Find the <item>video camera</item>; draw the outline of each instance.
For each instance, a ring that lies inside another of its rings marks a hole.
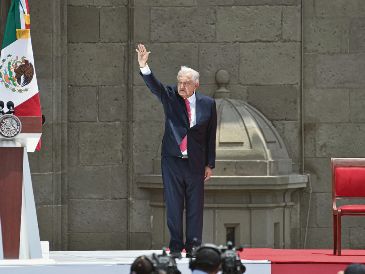
[[[142,273],[146,273],[147,272],[153,274],[180,274],[182,273],[178,270],[176,262],[174,258],[170,256],[166,253],[166,249],[164,248],[161,255],[158,255],[154,253],[152,255],[148,256],[142,256],[138,257],[132,265],[131,268],[131,273],[135,273],[137,274]],[[141,268],[147,268],[143,266],[145,265],[146,261],[152,266],[151,271]],[[138,267],[138,260],[144,260],[145,262],[141,263],[142,267]]]
[[[242,263],[238,254],[237,255],[237,251],[242,251],[244,247],[241,247],[237,249],[233,246],[232,242],[228,241],[226,247],[220,247],[222,255],[222,273],[225,274],[238,274],[245,273],[246,269],[244,265]]]
[[[192,257],[190,263],[190,268],[194,268],[198,265],[204,265],[204,264],[208,265],[214,262],[210,262],[208,258],[202,258],[198,255],[205,249],[211,249],[215,251],[220,255],[220,259],[222,274],[241,274],[245,273],[246,269],[244,265],[243,265],[237,252],[244,249],[241,247],[237,249],[233,246],[232,242],[228,241],[226,246],[216,246],[211,244],[207,244],[197,247],[193,247],[192,252]]]

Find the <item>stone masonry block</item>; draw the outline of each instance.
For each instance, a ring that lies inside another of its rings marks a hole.
[[[350,231],[350,248],[353,249],[364,249],[365,247],[365,243],[363,239],[364,239],[365,235],[365,230],[363,227],[359,227],[357,228],[351,228]],[[355,219],[359,219],[361,218],[357,218]],[[351,218],[354,219],[356,218]],[[361,219],[363,219],[362,217]]]
[[[316,140],[317,124],[315,123],[309,123],[305,122],[304,125],[304,152],[306,157],[315,157],[316,153]]]
[[[128,102],[127,101],[127,90],[126,86],[103,86],[99,88],[98,100],[99,102],[98,111],[99,121],[107,122],[108,121],[127,121]]]
[[[328,224],[331,226],[324,228],[308,228],[307,235],[307,240],[305,248],[317,248],[332,249],[333,247],[332,228],[331,224]],[[343,233],[344,236],[343,241],[343,248],[345,243],[346,242],[348,241],[348,237],[346,233],[348,231],[344,230]],[[304,232],[304,227],[302,232],[304,236],[305,230]]]
[[[44,33],[52,33],[53,31],[53,24],[50,22],[53,22],[53,18],[54,14],[53,9],[53,1],[33,0],[29,2],[31,14],[31,19],[32,31],[35,30],[39,30],[43,32]]]
[[[239,74],[239,44],[221,44],[213,43],[211,44],[201,44],[199,47],[199,63],[200,81],[205,84],[216,84],[215,76],[217,71],[221,69],[227,70],[230,75],[230,83],[238,83]]]
[[[219,0],[198,0],[197,4],[199,5],[197,6],[230,6],[234,5],[235,0],[227,0],[223,1]]]
[[[124,46],[116,43],[104,44],[82,43],[78,44],[68,44],[68,79],[70,85],[119,85],[123,84],[125,80],[124,67]]]
[[[301,148],[300,125],[298,121],[274,121],[273,123],[278,132],[282,138],[285,144],[288,151],[289,156],[292,160],[293,164],[293,170],[298,172],[299,170],[300,164]]]
[[[86,124],[82,124],[80,127],[79,138],[79,149],[80,153],[79,157],[81,165],[100,165],[117,164],[121,163],[122,159],[121,151],[122,139],[122,128],[119,123],[90,123]]]
[[[131,203],[131,232],[151,232],[151,215],[150,204],[150,200],[133,200]]]
[[[214,222],[214,210],[205,209],[204,211],[203,218],[203,224],[205,224],[207,225],[203,225],[202,242],[205,243],[214,242],[214,237],[215,231],[214,226],[208,225],[207,224],[213,224]]]
[[[306,53],[312,52],[325,53],[333,53],[348,52],[349,28],[349,18],[316,18],[308,17],[304,22],[304,49]]]
[[[164,116],[162,104],[156,96],[152,94],[148,88],[143,86],[135,86],[133,94],[134,98],[133,119],[135,121],[160,121],[158,122],[164,121]]]
[[[154,152],[157,157],[158,152],[161,145],[164,128],[164,122],[159,122],[141,121],[133,123],[133,151],[138,153],[139,152],[144,153],[142,152],[149,151]]]
[[[115,232],[113,233],[70,233],[68,238],[69,246],[69,250],[81,251],[88,250],[127,250],[127,232]]]
[[[311,158],[307,157],[305,160],[305,173],[310,173],[310,177],[311,185],[313,192],[318,193],[330,193],[332,190],[331,172],[330,165],[330,159],[328,158]]]
[[[231,94],[231,98],[234,99],[240,100],[247,101],[248,95],[248,87],[246,86],[241,85],[237,84],[239,85],[229,85],[229,87],[228,89],[232,92]]]
[[[314,224],[312,223],[313,226],[318,227],[331,227],[332,221],[332,200],[331,193],[312,193],[312,199],[315,218],[315,222]]]
[[[353,229],[360,228],[364,229],[365,227],[365,218],[359,218],[351,216],[344,216],[343,223],[342,222],[343,227],[350,228],[350,230]],[[364,199],[349,199],[345,200],[342,200],[336,204],[345,204],[352,204],[350,203],[358,204],[362,204],[364,203]]]
[[[136,233],[129,233],[130,249],[135,250],[146,250],[150,249],[151,245],[151,233],[142,233],[138,232]]]
[[[318,56],[317,54],[313,54],[305,53],[303,59],[303,72],[304,76],[302,80],[304,88],[311,88],[316,86],[315,82],[316,76],[316,69]]]
[[[318,157],[363,157],[365,154],[365,139],[362,137],[365,136],[365,124],[348,124],[340,123],[338,124],[319,124],[318,129],[316,133],[316,153]]]
[[[88,200],[86,199],[80,200],[73,199],[69,201],[69,232],[74,233],[74,232],[93,233],[99,232],[106,233],[125,231],[127,231],[127,199],[119,200]]]
[[[72,87],[72,86],[68,88],[68,117],[69,121],[77,121],[75,122],[83,121],[96,122],[98,114],[97,103],[97,88],[88,86],[89,87]]]
[[[40,100],[42,108],[42,114],[45,115],[47,123],[51,123],[53,122],[55,113],[53,104],[55,99],[54,96],[60,95],[59,94],[59,90],[55,89],[53,85],[53,81],[49,78],[38,78],[38,73],[37,75],[37,79],[40,98]]]
[[[78,165],[79,165],[79,132],[80,124],[78,123],[68,123],[67,128],[67,135],[68,145],[67,149],[68,161],[68,167],[72,167]]]
[[[31,36],[32,38],[32,45],[34,56],[34,57],[39,56],[45,58],[51,59],[52,54],[52,47],[50,46],[53,38],[52,33],[46,33],[39,30],[32,30]],[[36,61],[36,66],[37,78],[41,78],[43,77],[45,78],[46,73],[44,73],[40,74],[39,68],[42,72],[42,67],[38,68],[38,61],[43,62],[50,62],[50,60],[42,60],[41,58],[37,58]]]
[[[213,97],[217,89],[217,84],[213,83],[211,84],[200,84],[198,90],[198,92],[200,92],[203,94],[208,96]],[[241,86],[240,87],[236,87],[240,85],[238,85],[232,84],[234,85],[229,85],[228,89],[232,92],[230,98],[233,98],[233,92],[234,94],[237,90],[239,93],[244,91],[240,90],[239,90]]]
[[[324,55],[318,56],[318,62],[316,72],[316,82],[318,87],[332,87],[336,88],[349,87],[354,88],[361,87],[365,87],[365,79],[364,75],[365,67],[365,54],[338,54],[336,55]]]
[[[101,8],[100,13],[100,35],[101,41],[106,42],[126,42],[128,39],[128,13],[126,7],[104,7],[106,8]]]
[[[345,89],[311,89],[305,90],[304,97],[304,104],[305,120],[308,122],[348,122],[350,117],[350,112],[349,91]]]
[[[292,7],[283,7],[282,32],[283,39],[287,41],[301,41],[301,7],[299,6],[296,6]]]
[[[184,7],[189,6],[196,6],[197,4],[200,0],[156,0],[152,1],[150,0],[135,0],[134,3],[134,5],[138,7],[143,6],[174,6],[172,7],[180,6]]]
[[[298,0],[234,0],[234,5],[297,5],[301,2]]]
[[[151,51],[149,63],[150,68],[155,75],[163,84],[168,85],[175,85],[177,81],[177,74],[181,66],[187,66],[192,68],[198,71],[198,45],[189,43],[186,44],[182,43],[177,44],[173,43],[156,44],[146,45],[147,49]],[[136,61],[135,60],[134,79],[134,83],[140,85],[145,85],[143,79],[139,74],[140,70]]]
[[[128,190],[128,186],[127,167],[128,169],[127,163],[125,163],[121,166],[111,166],[111,179],[110,177],[111,183],[111,198],[114,199],[123,199],[127,198]]]
[[[111,7],[125,6],[128,4],[128,0],[68,0],[68,5],[71,6],[113,6]]]
[[[40,235],[40,239],[43,241],[49,241],[50,243],[50,248],[55,247],[53,246],[57,243],[57,239],[55,237],[60,236],[56,234],[58,232],[54,230],[55,224],[58,224],[58,220],[60,220],[61,212],[61,206],[57,206],[46,205],[42,206],[38,206],[37,209],[37,216],[39,228]]]
[[[309,220],[308,227],[331,227],[332,221],[332,200],[331,193],[311,193],[311,201],[309,204],[309,195],[307,194],[302,196],[301,206],[303,215],[301,217],[301,224],[306,224],[307,220],[308,206],[310,206],[309,217],[308,222]]]
[[[281,13],[282,11],[281,7],[253,7],[222,7],[217,9],[217,40],[220,41],[279,41],[281,34]]]
[[[349,42],[350,52],[364,52],[365,50],[365,18],[356,18],[351,21],[350,28],[350,38]]]
[[[315,5],[315,11],[317,17],[336,17],[334,18],[343,17],[351,17],[355,18],[360,17],[365,17],[365,6],[363,0],[354,0],[350,1],[346,0],[322,0],[320,1],[316,0]]]
[[[134,32],[133,32],[135,44],[142,43],[146,43],[150,42],[150,9],[149,7],[141,6],[137,6],[135,1],[134,16],[133,15],[134,20]],[[143,18],[143,20],[140,19]]]
[[[68,194],[71,199],[81,199],[85,198],[96,199],[111,199],[111,167],[107,166],[89,166],[83,167],[78,166],[71,169],[69,169],[68,184]]]
[[[148,151],[138,152],[134,152],[133,156],[134,158],[133,165],[134,163],[134,173],[137,174],[152,174],[153,172],[153,161],[157,156],[156,152],[151,150],[146,150]]]
[[[250,43],[248,44],[241,44],[240,49],[240,80],[242,84],[257,84],[262,85],[269,84],[298,84],[300,80],[300,43]]]
[[[317,0],[307,0],[302,2],[303,16],[304,21],[307,18],[313,18],[315,17],[314,2]]]
[[[53,37],[52,33],[46,32],[42,32],[41,28],[34,31],[32,29],[32,45],[34,52],[34,57],[36,61],[35,66],[37,74],[37,79],[48,80],[52,79],[53,75],[53,62],[54,54],[52,46],[53,41]]]
[[[151,41],[166,42],[213,42],[215,39],[216,21],[215,10],[212,8],[208,8],[202,9],[186,7],[173,7],[169,8],[151,8]]]
[[[127,141],[129,137],[128,138],[129,134],[128,129],[132,123],[132,121],[128,122],[121,122],[120,125],[121,128],[125,130],[122,130],[122,141],[123,139],[122,146],[123,153],[122,156],[124,157],[128,150],[130,146],[130,145]],[[123,159],[123,163],[126,163],[126,159],[128,162],[128,159],[126,158]]]
[[[350,113],[351,121],[354,122],[365,122],[365,114],[364,110],[365,100],[365,89],[355,89],[350,91]]]
[[[54,201],[53,200],[54,193],[53,178],[53,174],[51,173],[46,173],[44,174],[33,174],[32,177],[32,182],[35,199],[36,204],[37,206],[42,205],[53,205]]]
[[[53,195],[52,200],[53,200],[52,204],[55,205],[61,205],[62,203],[62,198],[65,199],[64,195],[61,194],[64,193],[65,193],[65,189],[66,187],[64,183],[64,179],[65,173],[61,173],[61,171],[54,171],[54,172],[52,175],[52,181],[53,189],[52,191]],[[61,165],[59,162],[59,166]]]
[[[298,87],[294,86],[253,86],[248,88],[248,96],[247,101],[259,110],[270,120],[298,120],[298,104],[299,94]],[[270,101],[265,99],[270,98]]]
[[[43,127],[42,132],[43,130],[42,137],[42,148],[40,151],[32,153],[28,153],[30,168],[31,172],[36,173],[47,173],[52,172],[54,167],[53,164],[53,157],[52,153],[53,141],[54,136],[53,135],[52,128],[52,124],[45,124]]]
[[[67,34],[69,42],[99,42],[99,8],[93,7],[79,7],[69,6],[67,10]]]

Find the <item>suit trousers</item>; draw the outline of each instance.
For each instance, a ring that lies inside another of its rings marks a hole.
[[[164,188],[164,197],[167,214],[167,223],[170,234],[170,242],[169,247],[171,251],[180,251],[184,248],[188,251],[190,251],[194,243],[194,239],[196,239],[196,244],[200,245],[202,240],[203,218],[204,196],[204,171],[199,174],[192,172],[189,163],[189,159],[185,159],[177,157],[169,157],[163,156],[161,161],[162,173]],[[186,232],[185,236],[186,240],[184,245],[183,232],[183,219],[184,205],[185,203],[186,225]]]

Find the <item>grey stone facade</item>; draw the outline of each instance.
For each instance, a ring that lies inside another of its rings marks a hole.
[[[32,37],[43,111],[47,118],[43,138],[43,150],[30,157],[42,240],[49,240],[53,250],[122,249],[150,248],[152,242],[150,227],[149,194],[136,186],[136,176],[151,173],[163,130],[163,113],[158,101],[150,94],[139,77],[134,48],[136,43],[143,42],[152,51],[150,65],[157,76],[166,83],[175,83],[177,69],[183,64],[201,71],[201,91],[211,96],[216,89],[215,74],[218,69],[227,69],[231,77],[229,86],[233,98],[246,100],[271,120],[287,145],[294,171],[310,173],[311,185],[295,197],[301,206],[301,216],[296,241],[292,241],[292,247],[331,248],[332,238],[330,157],[365,157],[365,115],[363,110],[365,103],[365,2],[360,0],[107,0],[31,0]],[[343,247],[364,248],[365,220],[358,218],[344,223],[343,236]]]

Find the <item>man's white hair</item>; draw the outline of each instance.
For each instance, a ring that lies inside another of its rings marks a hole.
[[[191,75],[192,79],[195,83],[199,83],[199,76],[200,76],[199,72],[198,72],[193,69],[186,66],[181,66],[181,68],[178,73],[177,76],[178,81],[180,77],[187,75]]]

